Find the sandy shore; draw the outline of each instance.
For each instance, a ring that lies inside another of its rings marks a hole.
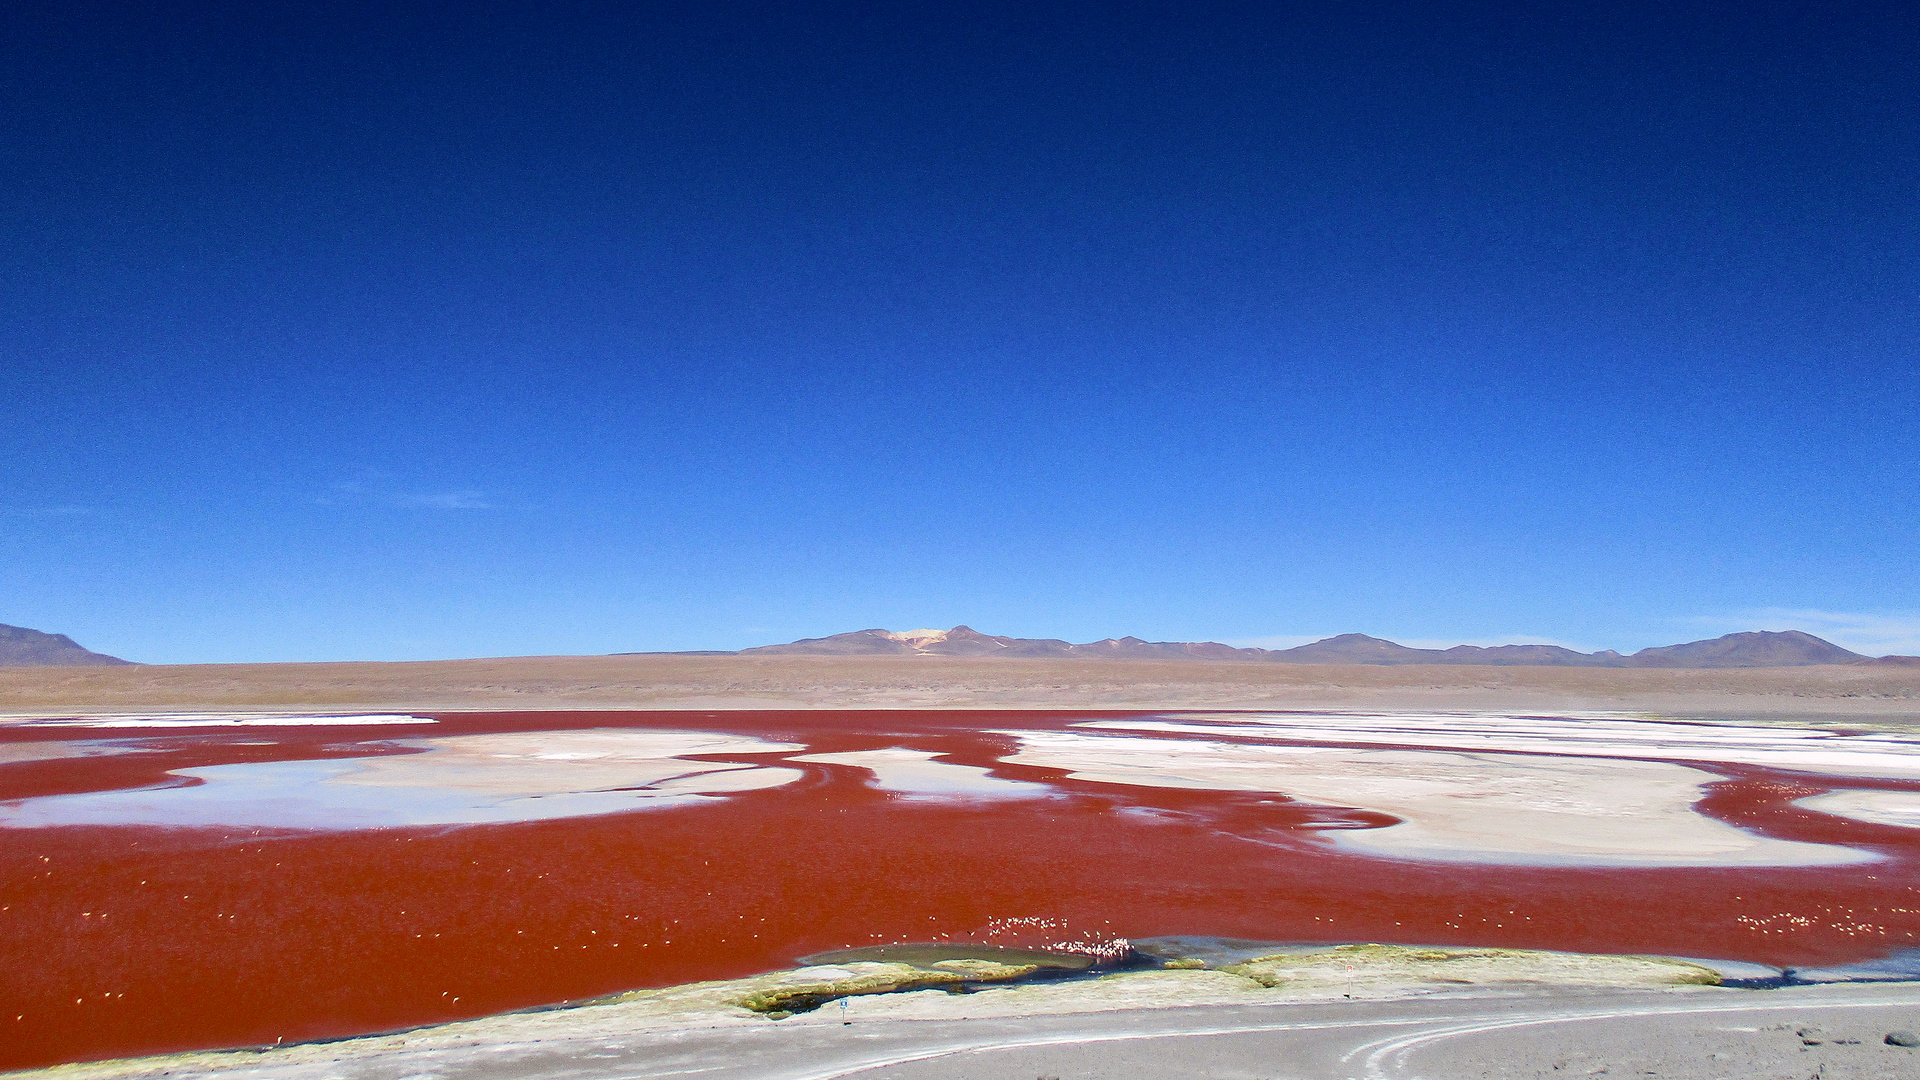
[[[981,660],[923,657],[780,657],[614,656],[606,657],[534,657],[398,663],[262,664],[0,669],[0,713],[47,715],[154,710],[562,710],[979,708],[984,709],[1277,709],[1611,711],[1687,717],[1920,722],[1920,668],[1841,666],[1718,670],[1513,667],[1310,665],[1092,660]]]
[[[1283,1078],[1652,1075],[1671,1077],[1905,1077],[1920,1069],[1920,1049],[1890,1044],[1886,1035],[1920,1027],[1920,984],[1853,984],[1754,990],[1692,984],[1705,970],[1689,963],[1637,958],[1463,950],[1448,958],[1364,945],[1353,958],[1326,952],[1216,970],[1160,970],[1118,973],[1091,980],[987,987],[960,996],[935,989],[845,998],[812,1012],[775,1019],[738,1006],[742,993],[782,982],[871,979],[883,963],[807,969],[744,980],[644,991],[578,1007],[508,1015],[345,1041],[65,1066],[12,1076],[68,1080],[154,1080],[221,1075],[263,1080],[390,1080],[401,1077],[641,1078],[700,1074],[715,1080],[829,1080],[849,1076],[936,1080],[981,1076],[1073,1078],[1206,1076],[1250,1080]]]

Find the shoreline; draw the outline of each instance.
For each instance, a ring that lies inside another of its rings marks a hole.
[[[978,1030],[982,1038],[1009,1025],[1048,1023],[1110,1024],[1121,1017],[1147,1016],[1175,1026],[1168,1034],[1219,1034],[1227,1017],[1251,1013],[1268,1028],[1294,1026],[1274,1018],[1312,1009],[1366,1015],[1462,1007],[1553,1008],[1577,1019],[1579,1009],[1670,998],[1670,1009],[1718,1011],[1769,1007],[1782,989],[1715,985],[1722,973],[1748,975],[1755,964],[1674,958],[1449,947],[1351,945],[1284,947],[1276,953],[1225,964],[1160,957],[1162,967],[1114,970],[1058,980],[1021,981],[990,971],[963,992],[915,985],[905,976],[914,965],[860,961],[796,968],[739,979],[639,990],[469,1019],[336,1039],[69,1063],[0,1074],[10,1080],[140,1080],[209,1075],[241,1069],[257,1080],[304,1080],[328,1077],[512,1070],[516,1075],[581,1074],[580,1057],[606,1057],[587,1048],[617,1048],[648,1060],[694,1037],[717,1046],[771,1039],[775,1059],[743,1075],[782,1075],[780,1044],[815,1046],[822,1036],[844,1038],[884,1027],[921,1042],[936,1029]],[[1920,981],[1795,985],[1799,996],[1848,1005],[1891,998],[1920,1006]],[[837,981],[847,993],[795,1014],[742,1006],[772,990],[817,986]],[[964,1041],[933,1054],[905,1052],[902,1061],[973,1050]],[[830,1075],[868,1071],[858,1065]],[[873,989],[894,980],[899,989]]]

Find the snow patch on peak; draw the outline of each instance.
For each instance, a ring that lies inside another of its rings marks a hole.
[[[949,631],[928,628],[901,632],[887,631],[883,635],[892,640],[905,643],[917,649],[923,649],[930,645],[945,641],[948,637]]]

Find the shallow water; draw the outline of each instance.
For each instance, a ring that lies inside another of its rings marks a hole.
[[[1281,941],[1365,940],[1712,956],[1816,969],[1874,958],[1920,943],[1920,828],[1818,811],[1873,803],[1821,795],[1920,790],[1920,744],[1895,738],[1613,719],[940,712],[437,714],[364,726],[325,717],[268,724],[0,725],[0,1069],[164,1050],[291,1041],[397,1028],[658,985],[752,974],[831,949],[892,942],[981,940],[1013,946],[1179,934]]]

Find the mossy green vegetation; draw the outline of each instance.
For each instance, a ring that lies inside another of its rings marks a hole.
[[[970,944],[905,943],[835,950],[802,957],[799,962],[810,965],[881,962],[927,967],[954,961],[978,961],[1079,971],[1092,967],[1095,961],[1091,955],[1051,950]]]
[[[1011,964],[969,956],[932,960],[923,965],[895,962],[853,961],[837,965],[816,965],[783,975],[772,983],[764,984],[733,1000],[737,1006],[777,1019],[812,1010],[839,998],[932,989],[962,992],[971,984],[1007,983],[1033,974],[1041,968],[1033,964]]]
[[[737,1006],[777,1019],[812,1010],[841,997],[954,986],[965,981],[967,976],[958,972],[927,970],[899,964],[858,965],[869,970],[802,969],[801,974],[818,970],[828,977],[759,987],[736,999]]]
[[[1722,976],[1710,968],[1684,960],[1658,957],[1566,953],[1532,950],[1364,943],[1332,946],[1292,946],[1230,964],[1215,964],[1194,956],[1162,955],[1158,966],[1167,973],[1211,970],[1247,980],[1255,988],[1297,990],[1311,995],[1345,991],[1377,993],[1395,988],[1438,988],[1532,984],[1589,987],[1647,988],[1720,985]],[[1041,951],[941,945],[899,945],[835,951],[806,958],[813,966],[769,977],[732,1003],[775,1019],[818,1008],[839,998],[932,989],[963,992],[977,985],[1013,984],[1092,968],[1086,957]],[[1108,979],[1128,979],[1131,973],[1117,972]]]
[[[1621,986],[1720,985],[1722,976],[1708,967],[1682,960],[1657,957],[1562,953],[1531,950],[1413,946],[1369,943],[1336,946],[1308,952],[1289,951],[1226,966],[1219,970],[1246,977],[1268,988],[1301,982],[1318,983],[1349,981],[1471,985],[1506,983]]]
[[[775,982],[755,988],[734,1002],[741,1007],[776,1019],[812,1010],[839,998],[930,989],[964,992],[972,984],[1007,983],[1040,973],[1060,974],[1089,970],[1095,960],[1086,954],[984,945],[924,943],[907,943],[835,950],[801,958],[806,967],[777,977]]]

